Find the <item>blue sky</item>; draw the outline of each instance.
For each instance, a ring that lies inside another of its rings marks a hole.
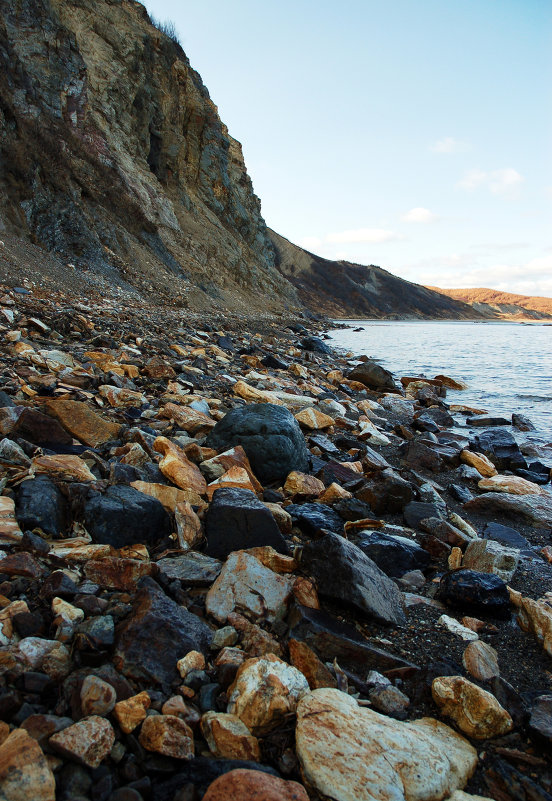
[[[552,296],[552,1],[546,0],[343,0],[339,3],[322,0],[279,0],[275,2],[213,0],[191,4],[167,0],[147,1],[145,5],[157,19],[173,21],[192,66],[199,71],[231,134],[242,143],[247,166],[268,225],[295,242],[322,256],[381,266],[408,280],[445,287],[489,286],[507,291]]]

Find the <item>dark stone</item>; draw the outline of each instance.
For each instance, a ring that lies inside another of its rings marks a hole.
[[[460,569],[445,574],[441,579],[439,587],[438,597],[447,604],[460,610],[473,613],[477,616],[484,615],[505,619],[510,618],[510,604],[507,586],[498,576],[467,569]]]
[[[430,557],[427,551],[415,542],[404,537],[386,534],[378,531],[373,531],[367,536],[362,536],[356,545],[389,577],[397,578],[412,570],[423,570],[427,568],[430,562]]]
[[[148,544],[156,543],[171,534],[171,525],[169,516],[160,502],[156,499],[125,485],[109,486],[104,494],[94,494],[87,502],[84,509],[84,524],[94,542],[106,544],[119,548],[137,543]]]
[[[199,705],[202,712],[205,713],[209,711],[217,711],[217,700],[222,688],[218,683],[207,683],[202,686],[199,692]]]
[[[331,461],[324,464],[321,470],[317,471],[317,476],[324,484],[327,487],[334,482],[347,487],[361,484],[364,480],[362,475],[350,468],[335,461]]]
[[[391,468],[387,468],[379,473],[376,477],[365,482],[361,488],[355,492],[355,497],[369,504],[375,514],[399,512],[412,501],[412,489],[409,483]]]
[[[416,666],[393,654],[382,649],[374,647],[369,641],[365,640],[353,626],[338,620],[322,610],[296,606],[291,611],[288,618],[290,628],[289,637],[304,642],[315,651],[322,661],[332,661],[337,658],[339,665],[363,675],[372,669],[385,673],[389,671],[402,671],[413,672],[417,670]]]
[[[41,615],[37,613],[26,612],[22,612],[13,616],[12,621],[17,634],[22,638],[29,637],[43,637],[47,635],[47,628]]]
[[[403,516],[407,525],[412,528],[419,528],[420,522],[427,518],[437,518],[444,519],[442,507],[436,504],[425,502],[413,501],[403,508]]]
[[[23,684],[25,692],[39,694],[43,693],[48,689],[54,688],[54,681],[46,674],[35,671],[28,671],[23,674]]]
[[[440,472],[443,468],[443,460],[437,449],[437,444],[431,446],[415,440],[408,442],[406,449],[405,458],[406,463],[417,468],[421,467],[430,470],[435,473]]]
[[[16,405],[11,397],[5,392],[0,390],[0,408],[11,407],[15,407]]]
[[[67,717],[61,717],[49,714],[32,714],[23,721],[21,728],[25,729],[33,739],[37,741],[42,748],[47,745],[49,737],[58,732],[74,724],[74,719]]]
[[[263,501],[267,503],[279,503],[283,501],[284,497],[283,493],[279,492],[276,490],[268,488],[263,491]]]
[[[303,549],[301,557],[301,568],[316,580],[318,591],[320,595],[354,607],[360,612],[389,624],[402,625],[405,621],[402,596],[397,587],[360,548],[334,532],[326,532],[322,538],[306,544]]]
[[[331,355],[333,352],[331,348],[318,337],[310,336],[303,338],[300,343],[301,348],[310,352],[318,353],[327,355]]]
[[[116,646],[113,660],[116,667],[126,676],[138,681],[150,681],[156,684],[169,684],[174,680],[179,680],[179,675],[176,666],[177,661],[190,650],[196,650],[208,654],[212,636],[211,630],[204,622],[170,599],[153,579],[147,577],[140,580],[138,584],[140,588],[134,597],[132,615],[119,626],[116,636]]]
[[[536,431],[535,427],[529,419],[525,416],[521,414],[513,413],[512,416],[512,425],[516,428],[521,431]]]
[[[373,360],[367,360],[358,365],[348,374],[347,378],[352,381],[356,381],[363,384],[370,389],[377,390],[389,390],[397,392],[401,392],[391,372],[384,368]]]
[[[117,788],[109,797],[109,801],[143,801],[143,797],[136,789],[126,786],[128,787]]]
[[[340,452],[338,447],[330,440],[328,436],[320,433],[309,435],[309,441],[311,445],[319,448],[323,453],[330,454],[337,454]]]
[[[457,546],[463,548],[469,543],[471,538],[462,531],[447,521],[436,517],[431,517],[420,520],[419,527],[424,531],[450,546]]]
[[[473,497],[472,493],[467,488],[457,484],[451,484],[448,489],[453,498],[461,503],[465,503],[472,499]]]
[[[56,596],[67,599],[72,599],[79,591],[77,584],[62,570],[55,570],[48,576],[42,584],[40,590],[40,597],[46,600],[50,601]]]
[[[255,474],[261,482],[283,481],[292,470],[304,472],[308,469],[309,456],[301,429],[294,417],[286,408],[268,403],[266,404],[252,404],[232,409],[213,429],[206,440],[206,445],[219,451],[226,450],[236,445],[242,445],[247,455]]]
[[[288,547],[273,516],[270,512],[251,490],[236,488],[221,488],[215,493],[207,513],[205,523],[207,542],[207,552],[209,556],[224,560],[231,552],[259,546],[271,546],[280,553],[288,554]]]
[[[511,425],[511,420],[505,418],[488,415],[478,415],[476,416],[468,417],[466,420],[466,424],[470,426],[480,427],[495,426]]]
[[[493,522],[486,523],[482,536],[483,538],[496,541],[506,546],[523,550],[531,550],[531,545],[528,540],[524,537],[516,530],[507,526]]]
[[[474,451],[482,453],[491,460],[499,472],[504,470],[527,469],[527,464],[511,432],[504,429],[495,429],[493,430],[483,431],[479,434],[475,435],[470,442],[470,446]]]
[[[529,722],[529,730],[531,734],[539,740],[543,740],[552,745],[552,695],[543,695],[536,698],[531,709],[531,714]]]
[[[19,694],[16,690],[0,686],[0,720],[7,722],[9,722],[21,705],[21,698]]]
[[[217,344],[219,347],[232,353],[236,350],[233,342],[231,338],[226,335],[218,337]]]
[[[49,545],[42,537],[37,534],[35,534],[31,531],[24,531],[23,536],[18,545],[18,547],[22,550],[44,556],[49,553],[50,549]]]
[[[240,760],[212,759],[208,757],[197,757],[187,762],[181,762],[178,766],[178,773],[174,774],[168,779],[163,780],[163,777],[154,777],[152,783],[152,797],[157,801],[174,801],[179,795],[179,791],[189,787],[191,792],[196,792],[195,798],[202,798],[209,786],[214,780],[228,772],[236,769],[255,770],[274,776],[280,776],[274,769],[256,762]],[[174,772],[174,762],[170,771]],[[194,799],[194,794],[189,796]]]
[[[16,425],[12,433],[24,438],[34,444],[46,447],[65,446],[71,446],[73,440],[71,436],[56,419],[43,414],[37,410],[32,408],[25,408],[20,415]]]
[[[267,354],[262,360],[262,364],[266,367],[272,369],[283,370],[287,370],[289,367],[289,363],[277,357],[272,354]]]
[[[529,710],[524,700],[518,692],[502,676],[496,676],[490,679],[490,690],[504,709],[510,714],[516,728],[518,728],[525,725],[529,717]]]
[[[115,629],[114,618],[110,615],[92,617],[79,624],[76,630],[78,634],[82,635],[81,642],[83,646],[87,646],[99,650],[107,650],[113,645],[115,637]]]
[[[321,530],[328,530],[340,534],[343,530],[343,520],[340,515],[329,506],[317,503],[306,503],[301,505],[293,504],[286,506],[285,510],[291,515],[293,524],[300,528],[302,532],[309,536],[315,537]]]
[[[415,416],[415,421],[431,422],[435,424],[440,428],[445,428],[452,427],[455,421],[451,414],[445,409],[437,406],[433,406],[424,410]]]
[[[491,798],[501,801],[552,801],[552,794],[546,791],[542,785],[517,769],[504,760],[488,755],[485,761],[488,765],[483,775],[484,780]],[[532,776],[537,777],[536,773],[532,772]]]
[[[349,498],[340,500],[333,504],[333,509],[346,521],[355,521],[373,517],[371,507],[366,503],[356,498]]]
[[[41,475],[32,480],[23,481],[18,490],[16,506],[16,517],[21,530],[40,528],[46,534],[56,538],[65,532],[67,523],[67,506],[64,496],[51,479],[44,475]]]
[[[525,479],[539,485],[544,485],[548,483],[550,479],[549,474],[545,474],[534,472],[530,470],[518,469],[515,471],[515,475]]]
[[[170,579],[177,579],[187,586],[203,586],[210,587],[218,576],[222,568],[222,562],[199,552],[191,551],[184,554],[158,560],[157,566],[163,575]]]

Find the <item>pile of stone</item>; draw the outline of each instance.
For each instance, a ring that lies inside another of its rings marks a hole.
[[[265,326],[262,333],[191,327],[174,312],[46,301],[23,289],[0,291],[2,353],[0,409],[0,798],[70,801],[213,801],[217,799],[392,799],[551,798],[552,688],[540,661],[552,657],[552,592],[531,593],[530,571],[547,581],[552,577],[552,549],[539,538],[552,527],[550,467],[537,461],[528,464],[513,435],[502,427],[458,431],[451,412],[473,415],[476,410],[446,405],[446,389],[462,387],[448,376],[395,378],[371,359],[340,356],[300,324]],[[535,662],[530,693],[503,678],[500,645],[510,635]]]

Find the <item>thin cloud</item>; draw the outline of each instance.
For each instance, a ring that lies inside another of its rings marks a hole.
[[[507,194],[518,188],[524,180],[523,176],[513,168],[509,167],[491,171],[484,171],[477,169],[470,169],[457,184],[456,187],[466,191],[473,191],[480,187],[484,187],[494,194]]]
[[[433,143],[429,148],[432,152],[443,154],[450,154],[459,152],[463,152],[469,149],[467,143],[457,140],[452,137],[444,137],[444,138]]]
[[[349,244],[354,243],[383,243],[400,240],[405,237],[391,230],[376,228],[360,228],[362,229],[349,230],[328,234],[325,240],[329,243]]]
[[[400,218],[404,221],[411,223],[423,223],[425,224],[434,222],[438,219],[437,215],[432,212],[428,209],[421,207],[414,207],[407,212]]]

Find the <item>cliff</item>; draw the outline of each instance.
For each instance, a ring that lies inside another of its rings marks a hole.
[[[428,319],[478,319],[484,315],[459,300],[449,298],[437,291],[404,280],[375,265],[366,266],[343,261],[331,261],[315,255],[295,245],[271,230],[270,235],[278,255],[277,261],[279,268],[297,290],[300,299],[311,310],[333,317],[351,318]]]
[[[274,252],[238,143],[228,133],[198,73],[192,69],[181,47],[151,24],[143,5],[129,0],[0,0],[0,232],[12,244],[14,236],[50,251],[63,268],[69,260],[77,269],[77,279],[95,286],[132,286],[184,305],[238,309],[275,308],[296,303],[293,288],[274,267]]]
[[[486,317],[497,319],[516,320],[552,320],[552,298],[536,296],[528,296],[486,288],[444,289],[433,287],[429,288],[447,297],[466,303]]]

